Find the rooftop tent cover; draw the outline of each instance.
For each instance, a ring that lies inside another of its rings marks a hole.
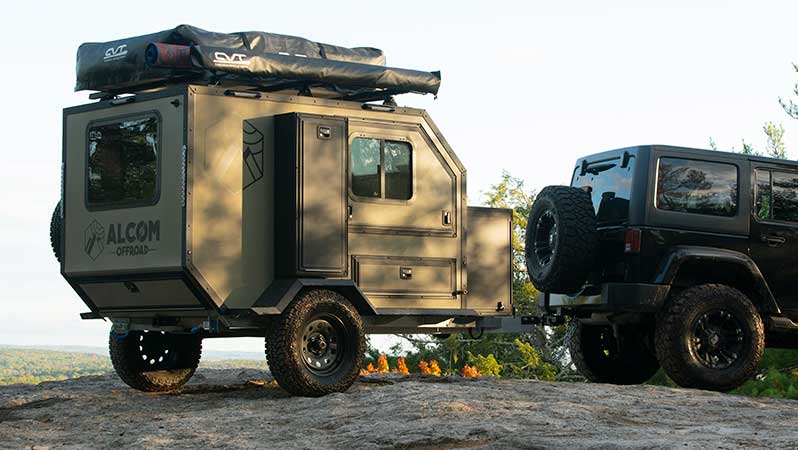
[[[188,25],[181,25],[175,28],[151,34],[101,43],[84,43],[79,47],[77,55],[77,79],[75,90],[119,91],[163,82],[207,80],[217,82],[229,79],[250,84],[267,86],[287,82],[301,82],[330,85],[342,90],[381,89],[402,92],[437,93],[440,83],[440,73],[386,67],[384,53],[378,49],[365,47],[349,48],[315,42],[303,38],[256,31],[252,32],[220,33],[207,31]],[[167,65],[153,58],[153,49],[168,52]]]

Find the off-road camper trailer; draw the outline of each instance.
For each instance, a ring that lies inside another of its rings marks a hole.
[[[53,215],[51,236],[62,274],[90,309],[84,319],[107,318],[114,322],[110,342],[113,364],[123,380],[135,388],[151,391],[175,389],[187,381],[197,366],[203,338],[234,336],[265,336],[269,366],[280,385],[294,394],[315,396],[346,389],[355,379],[363,359],[364,333],[439,333],[500,327],[498,318],[512,315],[510,210],[467,207],[465,169],[425,111],[395,105],[391,96],[406,92],[437,93],[440,74],[385,67],[383,53],[375,49],[349,49],[266,33],[219,34],[183,26],[162,33],[101,44],[84,44],[78,54],[78,89],[96,90],[95,103],[64,109],[63,181],[61,201]]]

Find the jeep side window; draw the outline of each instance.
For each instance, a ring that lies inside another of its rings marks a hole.
[[[159,118],[154,113],[142,116],[127,118],[91,125],[88,130],[87,176],[87,205],[89,209],[105,209],[156,204],[158,196]]]
[[[756,172],[757,187],[756,196],[756,213],[758,218],[764,220],[771,219],[772,192],[771,185],[771,172],[767,170],[757,169]]]
[[[719,216],[733,216],[737,213],[738,193],[738,172],[736,166],[730,164],[675,158],[660,158],[657,177],[656,207],[663,210]]]
[[[792,222],[798,222],[798,174],[758,169],[757,174],[757,217],[764,220],[768,219]]]
[[[409,200],[412,196],[412,150],[410,144],[406,142],[371,138],[358,137],[353,139],[351,146],[351,188],[354,195],[362,197],[377,198],[396,200]]]

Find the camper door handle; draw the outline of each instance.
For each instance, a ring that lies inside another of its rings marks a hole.
[[[452,216],[450,211],[448,211],[444,210],[443,212],[442,210],[442,224],[445,225],[451,225],[452,223]]]
[[[411,267],[400,267],[400,279],[407,280],[412,279],[413,271]]]

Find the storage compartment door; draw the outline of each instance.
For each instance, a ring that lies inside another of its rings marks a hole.
[[[509,209],[475,207],[468,207],[467,248],[468,292],[466,300],[466,308],[475,310],[484,315],[498,315],[511,314],[512,304],[511,213]]]
[[[347,276],[347,222],[348,214],[346,200],[347,143],[345,118],[297,114],[277,116],[276,139],[276,180],[275,203],[277,208],[276,227],[277,271],[284,276],[303,275],[331,277]]]

